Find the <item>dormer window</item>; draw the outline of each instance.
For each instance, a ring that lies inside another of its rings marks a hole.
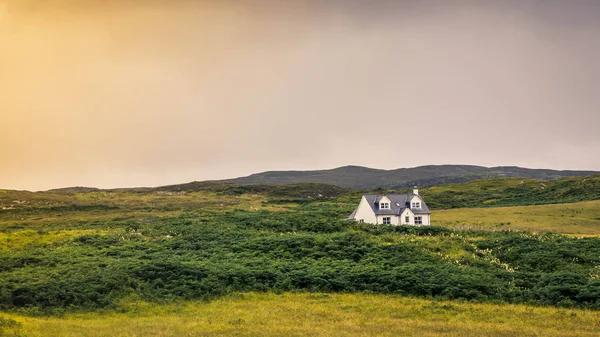
[[[381,202],[383,203],[380,203],[380,209],[390,209],[390,203],[385,202]]]
[[[420,209],[421,207],[421,203],[419,202],[413,202],[411,206],[412,209]]]

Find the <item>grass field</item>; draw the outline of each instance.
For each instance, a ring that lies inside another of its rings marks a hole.
[[[600,235],[600,201],[589,201],[578,203],[530,206],[483,208],[471,208],[444,210],[436,211],[432,217],[432,225],[461,229],[526,230],[536,232],[548,231],[565,234]]]
[[[362,192],[315,184],[284,186],[239,186],[199,183],[158,190],[47,192],[0,191],[0,331],[9,336],[358,336],[362,335],[473,336],[599,336],[600,316],[600,237],[569,237],[600,235],[600,200],[565,204],[551,204],[564,200],[597,200],[597,178],[559,181],[540,189],[541,183],[499,179],[423,189],[424,198],[434,204],[433,227],[399,227],[375,226],[344,220],[354,209]],[[522,231],[562,233],[566,235],[534,234]]]
[[[122,312],[111,311],[69,315],[59,318],[34,318],[0,313],[0,322],[4,322],[6,336],[88,336],[92,337],[111,336],[351,336],[596,336],[600,333],[600,312],[514,305],[480,304],[440,301],[381,295],[370,295],[306,293],[277,295],[273,294],[248,293],[231,295],[211,302],[183,302],[159,305],[140,302],[124,303]]]
[[[600,199],[600,175],[588,177],[578,177],[549,181],[515,178],[499,178],[478,180],[460,184],[451,184],[426,187],[421,190],[430,208],[437,209],[487,207],[514,206],[573,203]]]

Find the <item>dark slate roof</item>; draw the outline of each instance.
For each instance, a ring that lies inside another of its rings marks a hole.
[[[413,194],[376,194],[365,194],[364,196],[376,215],[400,215],[406,208],[410,208],[410,200],[417,195]],[[379,202],[384,196],[391,200],[390,210],[379,210]],[[431,214],[430,210],[424,201],[421,204],[421,209],[410,209],[415,214]],[[424,199],[420,196],[419,196],[422,201]]]

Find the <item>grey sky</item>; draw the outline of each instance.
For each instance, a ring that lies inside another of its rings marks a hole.
[[[516,165],[537,168],[600,170],[600,38],[600,0],[405,1],[361,0],[242,1],[150,1],[0,0],[0,143],[3,147],[0,171],[0,188],[38,189],[77,185],[105,187],[149,186],[238,176],[266,170],[328,168],[351,164],[380,168],[392,168],[434,164]]]

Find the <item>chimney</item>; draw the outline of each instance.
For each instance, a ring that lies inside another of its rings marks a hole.
[[[416,185],[413,190],[413,194],[418,195],[419,195],[418,187]]]

